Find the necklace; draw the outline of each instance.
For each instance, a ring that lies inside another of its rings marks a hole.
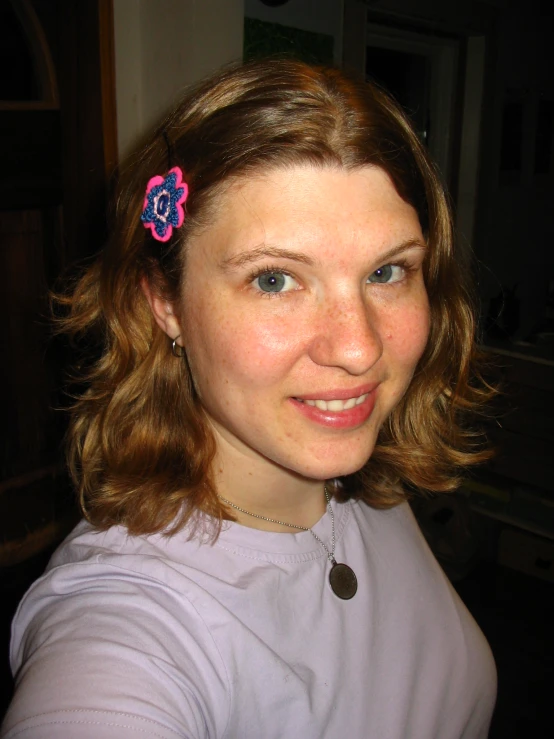
[[[323,547],[326,553],[331,566],[329,574],[329,582],[332,590],[337,597],[346,600],[350,599],[356,594],[358,585],[356,576],[352,568],[343,563],[337,563],[334,555],[336,546],[334,513],[326,486],[324,486],[324,492],[328,510],[330,514],[332,523],[332,545],[331,552],[323,541],[311,528],[285,522],[253,513],[242,508],[221,496],[218,496],[223,503],[240,512],[249,516],[272,523],[304,531],[309,531],[313,536]]]

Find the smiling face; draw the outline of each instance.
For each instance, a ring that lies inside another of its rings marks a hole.
[[[197,391],[216,434],[219,466],[236,465],[245,476],[259,471],[291,472],[305,478],[322,480],[358,471],[370,457],[381,425],[406,391],[427,339],[429,324],[428,304],[421,268],[426,248],[416,211],[400,198],[386,173],[372,166],[353,170],[304,166],[268,172],[233,182],[222,197],[216,221],[189,242],[181,305],[173,306],[174,315],[159,320],[172,338],[180,332]]]

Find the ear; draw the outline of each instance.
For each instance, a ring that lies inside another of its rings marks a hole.
[[[159,327],[168,335],[171,340],[176,340],[177,345],[182,346],[182,341],[180,337],[181,329],[179,322],[174,312],[173,306],[172,302],[160,296],[152,287],[145,276],[141,281],[141,288],[147,300],[155,320]]]

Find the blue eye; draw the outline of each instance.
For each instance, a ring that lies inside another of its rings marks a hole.
[[[387,264],[374,271],[368,278],[368,282],[384,284],[394,282],[401,280],[405,270],[399,265],[395,265]]]
[[[295,281],[291,276],[279,271],[267,271],[257,276],[253,281],[255,286],[264,293],[279,293],[288,291],[294,288]]]
[[[281,273],[266,273],[257,278],[258,285],[264,292],[280,292],[283,288],[285,284],[285,276]]]

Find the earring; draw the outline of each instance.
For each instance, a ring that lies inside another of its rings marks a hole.
[[[177,340],[178,338],[179,340],[180,336],[179,334],[172,342],[172,352],[175,357],[180,358],[184,357],[185,356],[185,352],[183,347],[177,344]]]

